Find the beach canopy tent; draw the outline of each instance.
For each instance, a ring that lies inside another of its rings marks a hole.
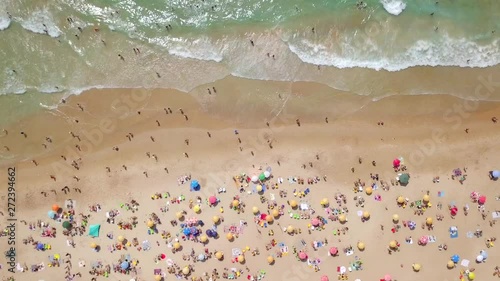
[[[198,181],[196,180],[192,180],[190,184],[190,190],[193,191],[199,191],[201,187]]]
[[[64,221],[62,224],[63,228],[66,229],[70,229],[72,226],[70,222],[68,221]]]
[[[56,216],[56,212],[55,212],[51,210],[50,212],[49,210],[47,214],[49,218],[54,219]]]
[[[95,225],[90,225],[89,228],[89,236],[94,237],[99,237],[100,228],[100,224],[93,224]]]
[[[404,186],[405,186],[409,183],[410,175],[406,173],[402,174],[401,174],[398,179],[400,184]]]

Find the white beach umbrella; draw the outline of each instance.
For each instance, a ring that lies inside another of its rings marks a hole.
[[[484,258],[482,255],[478,255],[476,258],[476,260],[478,263],[483,262]]]
[[[271,174],[270,172],[266,170],[265,172],[264,170],[264,176],[267,178],[269,178]]]
[[[259,181],[259,179],[257,175],[253,175],[251,178],[251,181],[254,182],[254,183]]]

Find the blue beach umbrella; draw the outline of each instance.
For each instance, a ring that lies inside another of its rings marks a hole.
[[[184,228],[183,230],[183,234],[186,235],[190,235],[191,233],[191,229],[189,228]]]
[[[54,219],[56,215],[56,213],[55,212],[51,210],[52,211],[48,211],[48,216],[49,218]]]
[[[452,256],[451,259],[454,263],[458,263],[458,262],[460,259],[460,257],[456,254]]]
[[[499,178],[500,176],[500,171],[499,170],[496,170],[492,171],[492,177],[497,178]]]
[[[35,249],[40,250],[44,250],[44,244],[42,243],[38,243],[37,246],[37,248]]]
[[[124,270],[128,269],[130,264],[128,263],[130,262],[125,261],[121,263],[121,268]]]
[[[190,186],[191,191],[199,191],[200,189],[200,185],[198,181],[196,180],[192,180]]]
[[[480,253],[481,256],[485,259],[489,258],[488,257],[488,255],[486,251],[485,250],[481,250]]]

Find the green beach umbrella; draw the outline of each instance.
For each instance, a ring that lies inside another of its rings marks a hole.
[[[64,221],[62,225],[64,227],[62,228],[69,229],[72,227],[72,226],[70,222],[68,221]]]
[[[403,173],[400,177],[399,175],[399,180],[400,184],[405,185],[407,185],[409,183],[410,175],[406,173],[404,175]]]
[[[264,174],[265,173],[261,173],[259,176],[259,180],[262,181],[264,181],[266,178]]]
[[[94,237],[99,237],[100,228],[100,224],[96,224],[94,225],[90,225],[89,228],[89,236]]]

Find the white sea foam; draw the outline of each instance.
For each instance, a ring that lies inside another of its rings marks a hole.
[[[440,39],[434,42],[423,40],[417,41],[403,52],[399,53],[390,52],[386,53],[373,47],[356,49],[343,45],[340,51],[335,51],[323,45],[314,43],[308,40],[303,39],[293,43],[289,43],[290,50],[298,56],[304,62],[316,65],[324,65],[333,66],[339,68],[352,68],[356,67],[367,68],[378,70],[398,71],[415,66],[448,66],[471,67],[484,67],[493,66],[500,63],[500,40],[498,39],[487,45],[483,45],[464,39],[458,39],[443,35]],[[367,48],[370,52],[367,53]]]
[[[62,33],[62,32],[55,23],[53,19],[51,14],[46,10],[40,10],[33,13],[26,19],[20,19],[21,24],[24,29],[31,31],[35,33],[43,34],[47,34],[52,37],[55,38],[59,37]]]
[[[171,38],[163,37],[161,38],[157,37],[149,39],[149,43],[155,44],[167,48],[169,54],[179,57],[183,58],[187,58],[200,60],[220,62],[223,60],[223,55],[218,46],[210,41],[209,39],[202,38],[191,40],[176,38]]]
[[[0,13],[0,31],[3,30],[7,29],[10,25],[11,24],[11,20],[7,14]]]
[[[389,13],[393,15],[397,15],[401,14],[406,7],[406,3],[402,1],[398,0],[380,0],[380,2],[383,6],[385,10]]]

